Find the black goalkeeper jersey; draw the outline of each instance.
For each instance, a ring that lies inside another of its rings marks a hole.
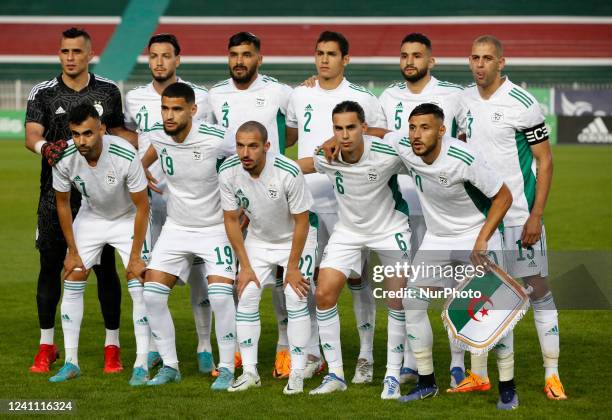
[[[33,87],[28,98],[25,123],[34,122],[40,124],[44,127],[43,137],[49,142],[55,142],[62,139],[69,140],[72,136],[68,125],[68,114],[72,108],[83,103],[89,103],[95,107],[107,128],[122,126],[124,121],[121,95],[117,85],[112,81],[89,72],[90,79],[88,84],[85,88],[78,92],[66,86],[62,79],[61,74],[55,78],[38,84]],[[58,241],[63,243],[63,237],[57,216],[54,192],[52,185],[52,169],[44,158],[41,161],[40,196],[38,208],[38,229],[37,246],[42,247],[55,246]],[[71,197],[71,202],[74,216],[80,205],[80,195],[73,189]]]

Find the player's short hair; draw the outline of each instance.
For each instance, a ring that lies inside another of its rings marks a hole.
[[[498,57],[503,57],[503,48],[502,44],[500,40],[494,36],[490,35],[483,35],[481,36],[480,36],[474,40],[473,45],[478,44],[492,44],[495,48],[498,55]]]
[[[168,43],[172,45],[174,49],[174,52],[176,56],[180,55],[181,49],[178,40],[175,35],[168,33],[159,33],[161,34],[156,34],[152,36],[149,40],[147,49],[150,49],[151,45],[155,43]]]
[[[428,51],[430,52],[432,51],[432,47],[430,39],[428,37],[421,33],[410,33],[404,37],[401,43],[401,45],[405,44],[406,43],[419,43],[425,45]]]
[[[162,97],[175,98],[183,98],[189,104],[195,104],[195,93],[192,87],[185,83],[179,82],[175,82],[166,87],[162,93]]]
[[[88,32],[81,28],[72,27],[62,32],[62,38],[74,39],[79,37],[83,37],[86,41],[91,43],[91,38]]]
[[[260,51],[261,41],[257,36],[250,32],[238,32],[230,37],[228,43],[228,50],[233,47],[238,46],[244,44],[248,44],[253,45],[258,52]]]
[[[340,50],[343,57],[349,54],[349,44],[348,40],[344,36],[344,35],[338,32],[330,31],[323,31],[319,36],[316,43],[317,45],[322,42],[336,42],[338,45]]]
[[[100,119],[100,115],[94,106],[88,103],[81,103],[70,110],[68,114],[68,123],[77,125],[82,123],[89,118]]]
[[[433,115],[438,119],[444,122],[444,113],[441,107],[435,104],[431,103],[422,103],[414,108],[408,117],[411,118],[414,116],[427,115]]]
[[[259,122],[251,120],[244,123],[238,128],[237,132],[255,132],[259,133],[264,145],[268,140],[268,133],[266,127]]]
[[[363,108],[357,102],[351,101],[343,101],[335,106],[332,112],[332,116],[336,114],[343,113],[349,113],[353,112],[356,113],[358,118],[361,123],[365,123],[365,114]]]

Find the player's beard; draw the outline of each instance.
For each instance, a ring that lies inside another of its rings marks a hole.
[[[167,135],[172,136],[178,135],[180,133],[187,127],[188,123],[186,122],[182,124],[177,124],[176,128],[172,130],[167,130],[164,124],[164,131]]]
[[[402,69],[402,75],[407,82],[411,83],[415,83],[419,81],[424,78],[428,73],[428,68],[420,69],[417,68],[417,72],[414,75],[410,76],[406,75],[406,74]]]
[[[231,70],[230,68],[230,75],[234,82],[238,84],[244,84],[250,82],[253,78],[257,71],[257,67],[255,66],[252,68],[243,74],[245,75],[240,77],[235,75],[232,68]]]
[[[164,75],[158,76],[152,71],[151,73],[154,80],[159,83],[163,83],[169,80],[174,77],[175,73],[172,73],[170,72]]]

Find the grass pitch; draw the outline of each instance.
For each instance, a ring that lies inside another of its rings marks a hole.
[[[377,319],[375,350],[375,379],[373,384],[362,386],[349,385],[348,392],[316,397],[305,395],[289,397],[282,395],[283,381],[273,379],[271,375],[276,339],[276,328],[269,290],[264,295],[261,306],[262,324],[259,370],[262,378],[262,388],[238,394],[214,393],[208,389],[213,379],[198,374],[195,358],[196,336],[186,287],[177,287],[171,295],[170,302],[177,333],[177,344],[183,377],[182,383],[159,388],[132,388],[127,385],[134,357],[134,341],[131,323],[131,299],[124,287],[121,339],[125,372],[115,375],[102,374],[104,331],[93,275],[85,293],[85,313],[81,331],[80,361],[83,377],[66,383],[52,384],[47,381],[49,375],[30,374],[28,370],[39,342],[35,297],[36,277],[38,273],[38,255],[34,247],[35,216],[38,191],[39,159],[24,149],[22,141],[2,141],[0,145],[0,186],[2,231],[0,297],[1,318],[0,329],[0,399],[74,400],[78,416],[102,418],[145,417],[270,418],[344,418],[413,416],[419,418],[459,417],[464,418],[498,417],[531,418],[607,417],[612,404],[609,397],[610,362],[609,350],[612,316],[611,311],[560,311],[561,349],[561,375],[570,400],[563,402],[549,402],[542,393],[543,373],[541,356],[531,312],[515,328],[516,379],[521,406],[513,413],[498,413],[495,409],[497,392],[462,395],[441,395],[436,399],[405,405],[392,401],[381,401],[379,397],[386,356],[386,311],[380,309]],[[546,216],[549,250],[612,250],[612,223],[609,209],[612,204],[612,174],[609,169],[612,147],[554,147],[555,176]],[[344,292],[340,304],[345,369],[348,380],[352,377],[358,350],[358,342],[349,293]],[[447,339],[438,314],[431,312],[435,338],[434,352],[437,381],[443,391],[448,384],[449,353]],[[497,375],[493,355],[489,367],[492,382],[496,383]],[[63,344],[59,316],[56,325],[56,343]],[[307,391],[319,384],[321,377],[305,383]],[[403,386],[403,393],[409,392],[409,386]],[[580,291],[579,278],[575,290]]]

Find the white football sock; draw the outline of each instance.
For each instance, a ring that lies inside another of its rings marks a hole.
[[[287,349],[289,345],[288,332],[288,316],[283,285],[283,278],[277,278],[275,286],[272,291],[272,295],[273,305],[278,327],[278,340],[276,350],[277,352],[283,348]]]
[[[236,347],[236,309],[234,301],[233,285],[222,283],[209,283],[208,292],[211,307],[215,317],[215,330],[219,351],[219,360],[218,367],[225,367],[234,373],[234,354]]]
[[[458,367],[465,371],[465,366],[464,357],[465,351],[457,346],[451,342],[449,342],[450,349],[451,355],[451,360],[450,369],[455,368],[453,367]]]
[[[484,378],[488,378],[488,371],[487,367],[488,359],[488,352],[480,355],[477,355],[471,352],[470,357],[471,358],[470,367],[471,371],[479,376]]]
[[[514,378],[514,364],[513,341],[513,331],[510,331],[507,336],[501,339],[499,343],[495,347],[497,359],[497,363],[499,374],[499,381],[501,382],[508,381]]]
[[[54,327],[51,328],[47,329],[40,329],[40,344],[54,345]]]
[[[146,306],[144,300],[144,288],[138,279],[128,280],[128,291],[132,299],[133,305],[132,317],[133,317],[134,330],[136,345],[136,360],[133,367],[141,367],[147,370],[147,354],[149,345],[150,331],[147,316]]]
[[[104,346],[114,345],[115,346],[120,347],[119,336],[119,329],[112,330],[108,329],[106,329],[105,339],[105,343]]]
[[[385,377],[392,376],[399,380],[400,371],[404,354],[404,345],[406,334],[406,321],[404,311],[400,310],[395,310],[388,308],[388,323],[387,354],[387,361]]]
[[[308,345],[308,355],[312,356],[318,359],[321,359],[320,345],[318,325],[316,315],[315,288],[313,281],[311,284],[311,289],[309,294],[307,303],[309,311],[310,317],[310,337]]]
[[[190,300],[198,339],[197,352],[212,352],[212,348],[210,340],[211,328],[211,315],[212,313],[208,296],[207,282],[205,277],[204,264],[194,264],[191,269],[188,281],[190,289]]]
[[[362,279],[362,284],[355,285],[347,283],[352,296],[353,309],[355,316],[360,342],[360,349],[358,358],[367,360],[369,363],[373,363],[373,349],[376,309],[375,303],[371,288],[369,284],[366,280]]]
[[[259,304],[261,297],[262,289],[257,286],[252,282],[247,285],[243,291],[239,301],[236,313],[236,325],[237,339],[239,344],[243,367],[246,372],[257,373],[256,368],[258,356],[258,344],[261,333],[261,327],[259,309]]]
[[[344,380],[343,364],[341,348],[340,329],[340,322],[337,307],[336,305],[331,308],[326,310],[316,309],[320,337],[324,355],[329,367],[329,372],[335,374]]]
[[[64,281],[64,290],[61,305],[61,315],[62,327],[64,338],[64,345],[66,354],[65,361],[78,366],[78,346],[80,330],[80,326],[82,321],[84,308],[84,291],[87,283],[83,281]]]
[[[537,332],[543,357],[543,365],[545,369],[545,379],[554,374],[558,374],[558,362],[560,350],[559,339],[558,314],[552,294],[550,290],[546,295],[539,299],[535,299],[531,301],[534,311],[534,319]]]
[[[414,355],[418,374],[421,375],[428,375],[434,372],[432,353],[433,341],[433,334],[427,311],[429,302],[418,299],[404,299],[403,303],[405,308],[406,332],[407,337]]]
[[[410,346],[410,343],[406,335],[404,333],[405,337],[404,344],[403,367],[406,368],[413,369],[411,370],[417,371],[416,362],[413,352]]]
[[[147,282],[144,286],[144,292],[143,294],[150,326],[153,338],[156,342],[158,351],[163,361],[164,365],[178,370],[178,360],[175,341],[175,329],[168,305],[168,300],[171,289],[165,285],[155,282]]]
[[[303,370],[305,368],[307,359],[307,347],[310,340],[311,326],[310,314],[307,303],[307,298],[300,298],[289,284],[284,291],[288,316],[288,335],[290,347],[291,366],[291,370]]]

